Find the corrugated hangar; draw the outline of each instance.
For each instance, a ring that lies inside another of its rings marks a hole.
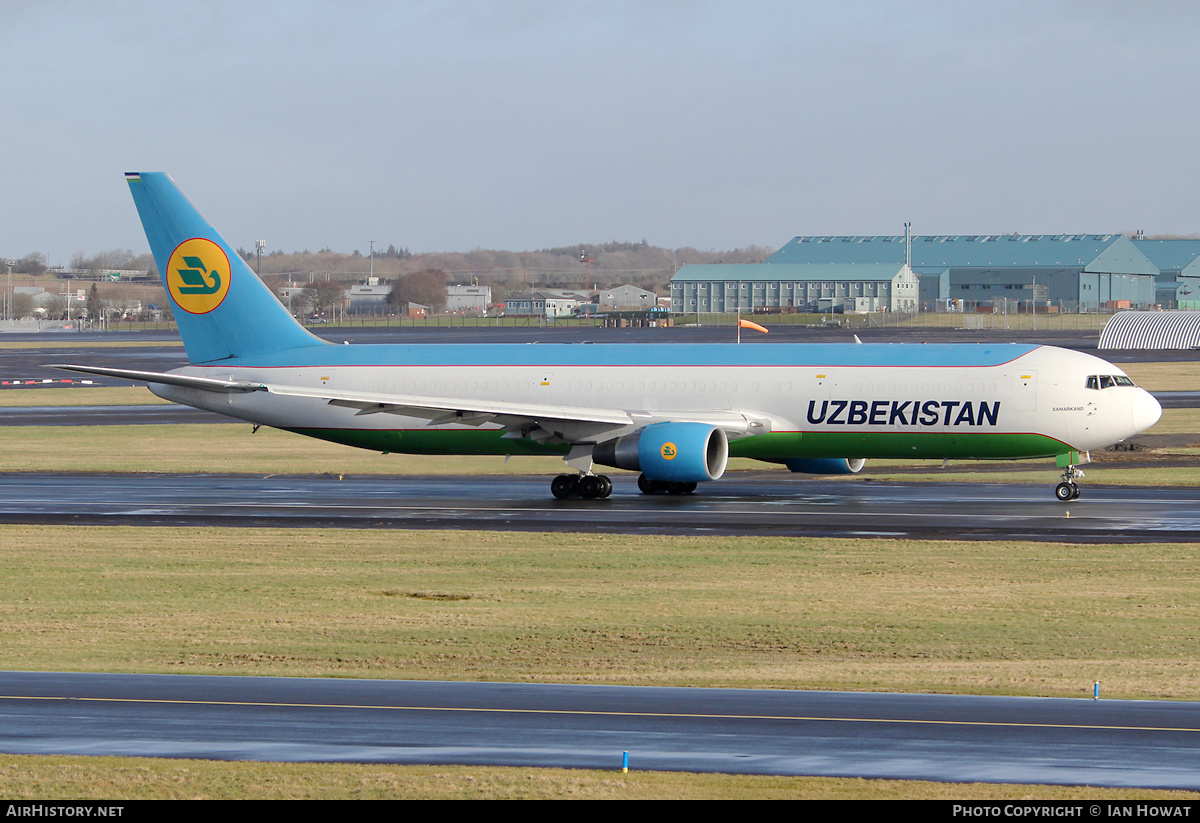
[[[1098,349],[1191,349],[1200,348],[1200,311],[1124,311],[1116,314],[1105,324],[1098,345]]]
[[[1040,311],[1094,311],[1120,307],[1149,308],[1155,304],[1155,280],[1159,269],[1125,236],[1117,234],[1011,235],[950,235],[914,236],[911,241],[911,268],[920,278],[920,298],[923,308],[932,309],[937,301],[954,301],[965,309],[1006,304],[1013,312],[1036,301]],[[823,263],[828,264],[902,263],[906,257],[904,236],[797,236],[768,259],[766,265]]]
[[[764,312],[883,311],[916,311],[918,299],[918,278],[903,262],[826,263],[694,264],[682,266],[671,281],[671,310],[675,313],[706,312]]]

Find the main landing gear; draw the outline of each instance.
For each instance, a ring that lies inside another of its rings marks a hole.
[[[649,478],[643,473],[638,480],[638,486],[640,491],[645,494],[660,494],[664,493],[677,495],[693,493],[697,487],[697,482],[672,482],[656,480]]]
[[[1085,476],[1082,470],[1078,469],[1074,464],[1066,466],[1062,475],[1062,482],[1056,487],[1055,492],[1056,497],[1059,501],[1068,502],[1079,498],[1080,494],[1080,489],[1074,480]]]
[[[613,487],[611,480],[607,476],[590,474],[576,475],[562,474],[555,477],[551,484],[551,491],[554,497],[561,500],[577,494],[584,499],[605,499],[611,495]]]

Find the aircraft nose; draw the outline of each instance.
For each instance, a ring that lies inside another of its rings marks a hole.
[[[1132,420],[1134,429],[1139,433],[1150,428],[1161,418],[1162,408],[1160,404],[1149,392],[1139,389],[1133,400],[1132,409]]]

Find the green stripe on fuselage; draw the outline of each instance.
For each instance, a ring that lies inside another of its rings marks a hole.
[[[503,431],[495,429],[465,430],[373,430],[302,428],[289,428],[295,433],[350,446],[376,451],[413,454],[446,455],[551,455],[567,454],[570,447],[564,444],[542,444],[529,439],[502,439]]]
[[[909,459],[1027,459],[1054,456],[1069,448],[1056,439],[1031,433],[848,432],[773,433],[731,440],[729,446],[730,456],[772,461],[802,457]],[[560,455],[569,452],[568,445],[538,443],[529,439],[503,439],[502,431],[494,429],[425,431],[421,430],[367,430],[299,428],[288,430],[307,436],[374,451],[437,455]]]
[[[1026,459],[1055,456],[1066,448],[1061,442],[1048,436],[1030,433],[926,432],[846,432],[775,433],[732,440],[729,445],[730,455],[771,461],[796,457],[900,459]]]

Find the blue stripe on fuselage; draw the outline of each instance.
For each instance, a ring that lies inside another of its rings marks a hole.
[[[1004,365],[1040,347],[1032,345],[1010,344],[929,345],[923,344],[708,344],[663,343],[659,344],[436,344],[432,345],[376,344],[300,347],[200,364],[221,368],[351,367],[412,366],[529,366],[552,367],[594,366],[709,367],[984,367]]]

